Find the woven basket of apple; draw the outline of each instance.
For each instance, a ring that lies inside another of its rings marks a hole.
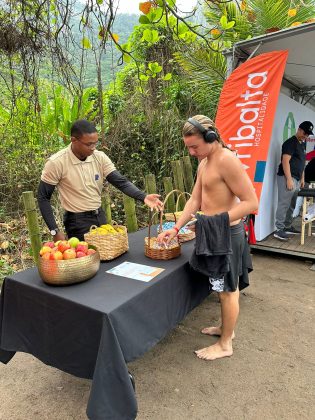
[[[55,242],[45,242],[40,250],[40,257],[38,263],[38,268],[40,276],[45,283],[52,285],[68,285],[82,282],[92,278],[97,272],[100,266],[100,256],[96,247],[74,237],[67,240]]]

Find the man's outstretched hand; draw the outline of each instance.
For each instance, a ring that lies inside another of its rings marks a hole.
[[[160,195],[156,194],[149,194],[145,197],[144,202],[145,204],[153,210],[159,211],[163,209],[163,202],[159,200]]]

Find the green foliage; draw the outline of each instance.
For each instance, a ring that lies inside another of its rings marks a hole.
[[[14,271],[10,264],[4,259],[2,258],[0,258],[0,286],[1,286],[5,277],[9,275],[14,273]]]
[[[22,94],[17,98],[14,109],[10,104],[6,95],[0,106],[0,164],[2,175],[1,180],[0,197],[4,204],[3,208],[9,213],[23,209],[20,196],[23,191],[31,190],[36,193],[42,169],[46,158],[53,153],[65,146],[69,142],[70,128],[73,121],[80,118],[94,119],[97,111],[97,97],[95,88],[85,89],[80,96],[73,96],[64,88],[56,83],[52,84],[43,79],[39,84],[40,91],[37,103],[30,106],[30,97]],[[34,92],[30,92],[31,97]]]
[[[148,68],[146,72],[149,75],[154,78],[158,75],[157,74],[161,72],[162,70],[162,66],[161,66],[156,62],[151,62],[149,63],[148,64]]]
[[[62,86],[55,84],[52,90],[47,84],[44,80],[39,98],[40,114],[42,122],[49,134],[53,135],[57,134],[64,140],[70,133],[70,129],[71,125],[76,119],[85,118],[93,120],[96,116],[97,112],[97,90],[94,88],[88,88],[84,89],[81,95],[73,96],[65,89]]]
[[[146,29],[143,32],[143,33],[141,41],[146,41],[148,45],[151,45],[159,41],[160,38],[159,37],[158,31],[154,30]]]
[[[200,109],[205,114],[214,119],[216,114],[217,106],[223,83],[225,79],[226,69],[226,63],[222,54],[205,50],[201,45],[199,48],[192,49],[190,53],[185,52],[175,54],[175,58],[182,67],[189,77],[188,79],[188,83],[192,92],[192,96],[196,103],[196,107]]]
[[[289,0],[205,1],[191,22],[171,12],[172,7],[176,12],[176,0],[155,0],[144,15],[116,15],[113,23],[108,20],[108,1],[92,0],[88,4],[73,0],[65,10],[61,1],[35,0],[31,2],[3,1],[0,6],[0,96],[0,160],[1,174],[0,197],[1,203],[0,214],[1,220],[7,215],[23,214],[22,192],[28,190],[36,192],[45,159],[68,144],[71,124],[78,118],[86,118],[93,121],[106,132],[102,150],[111,157],[117,168],[139,187],[145,188],[143,177],[150,172],[156,175],[159,191],[162,191],[162,177],[171,175],[171,162],[187,154],[182,140],[181,129],[187,117],[196,114],[205,114],[214,119],[220,94],[226,71],[226,63],[222,51],[239,41],[274,30],[290,27],[298,22],[305,22],[315,17],[315,0],[293,2]],[[113,219],[124,224],[122,196],[110,187]],[[0,261],[0,278],[12,272],[12,265],[6,260]],[[139,206],[140,226],[147,222],[147,211]],[[91,13],[102,9],[97,18]]]
[[[220,19],[220,24],[223,30],[227,30],[232,28],[235,24],[235,21],[228,21],[226,15],[222,15]]]
[[[19,205],[21,191],[30,189],[35,192],[45,158],[68,143],[70,127],[73,121],[79,118],[86,118],[105,128],[107,152],[119,169],[140,186],[144,174],[151,172],[156,174],[160,183],[162,176],[170,176],[170,162],[186,153],[181,136],[181,127],[186,118],[196,113],[207,114],[214,119],[226,69],[225,59],[221,51],[232,46],[236,42],[258,34],[263,34],[271,28],[285,28],[297,22],[304,22],[314,17],[315,0],[306,0],[296,5],[296,14],[288,11],[295,8],[290,0],[259,0],[216,2],[204,2],[202,28],[198,21],[190,22],[171,13],[177,2],[157,0],[146,13],[139,16],[117,15],[109,33],[105,24],[92,17],[77,4],[70,19],[71,35],[75,41],[71,48],[65,31],[62,54],[67,58],[56,75],[55,62],[43,53],[42,68],[26,81],[22,76],[21,68],[27,65],[20,55],[6,56],[0,81],[1,96],[0,107],[0,162],[3,174],[2,197],[10,196],[4,211],[12,211]],[[50,2],[50,17],[38,15],[41,20],[38,27],[45,33],[46,25],[50,25],[49,29],[55,37],[62,17],[59,1]],[[103,94],[97,86],[97,51],[104,44],[104,53],[98,56],[101,78],[106,88]],[[14,12],[13,21],[20,19],[22,2],[12,2]],[[27,4],[23,12],[30,16],[38,6],[36,2]],[[93,7],[107,7],[105,1],[93,0]],[[38,34],[33,34],[29,39],[38,40]],[[116,202],[116,210],[120,213],[120,208]],[[4,21],[4,11],[0,9]]]
[[[267,30],[272,28],[283,29],[288,27],[297,22],[303,23],[310,19],[315,17],[315,4],[314,0],[306,0],[295,6],[291,0],[248,0],[248,9],[247,13],[253,13],[255,18],[255,24],[252,32],[253,36],[258,35],[262,33],[266,33]],[[287,14],[290,9],[296,9],[296,16],[291,17]]]
[[[91,45],[90,41],[87,37],[83,37],[81,41],[81,43],[83,47],[83,48],[87,49],[91,49],[92,46]]]
[[[74,14],[71,18],[71,23],[73,36],[77,43],[85,49],[84,64],[88,63],[85,69],[84,82],[84,87],[95,87],[97,80],[97,70],[93,48],[98,48],[101,43],[104,39],[105,31],[96,20],[91,20],[88,27],[84,30],[84,35],[81,33],[80,28],[81,14]],[[121,70],[122,64],[118,63],[121,55],[120,49],[117,48],[113,41],[110,38],[106,43],[106,53],[101,55],[100,63],[103,69],[107,69],[102,74],[104,86],[108,85],[113,79],[117,72]],[[121,14],[117,14],[112,29],[112,34],[118,34],[121,47],[125,46],[126,42],[138,20],[137,15]],[[82,64],[80,55],[78,53],[77,48],[72,48],[71,53],[72,61],[75,71],[78,72]],[[124,63],[130,62],[130,57],[126,54],[123,59]]]

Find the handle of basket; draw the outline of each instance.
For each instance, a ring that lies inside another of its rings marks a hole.
[[[180,197],[185,195],[189,196],[190,199],[191,195],[191,194],[187,192],[182,192],[178,195],[175,208],[176,213],[178,210],[178,209]]]
[[[148,235],[148,246],[150,249],[151,230],[151,228],[152,220],[154,215],[151,214],[151,211],[149,211],[149,220]]]
[[[98,226],[94,225],[93,224],[90,228],[89,232],[90,234],[93,230],[97,230],[98,228]],[[115,226],[119,226],[117,222],[113,220],[112,221],[111,225],[113,226],[117,225]]]
[[[95,230],[99,227],[95,225],[91,225],[93,226],[90,226],[90,231],[89,229],[90,234],[95,228]]]
[[[152,222],[156,214],[160,213],[159,224],[159,230],[161,233],[162,229],[162,224],[163,214],[163,210],[159,211],[161,212],[152,212],[150,211],[149,217],[149,221],[148,238],[148,245],[150,249],[151,230]]]
[[[177,189],[174,189],[170,191],[166,196],[163,203],[163,207],[165,208],[165,205],[170,196],[176,192],[180,194],[182,194],[182,191],[181,191]]]

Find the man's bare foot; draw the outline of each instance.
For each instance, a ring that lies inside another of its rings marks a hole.
[[[221,332],[221,327],[205,327],[207,328],[203,328],[201,331],[202,334],[213,336],[221,336],[222,330]],[[236,338],[235,337],[235,334],[233,330],[232,339]]]
[[[233,350],[232,346],[224,347],[218,342],[218,343],[208,347],[195,351],[195,355],[196,354],[198,358],[205,360],[214,360],[220,358],[228,357],[232,356],[233,352]]]

